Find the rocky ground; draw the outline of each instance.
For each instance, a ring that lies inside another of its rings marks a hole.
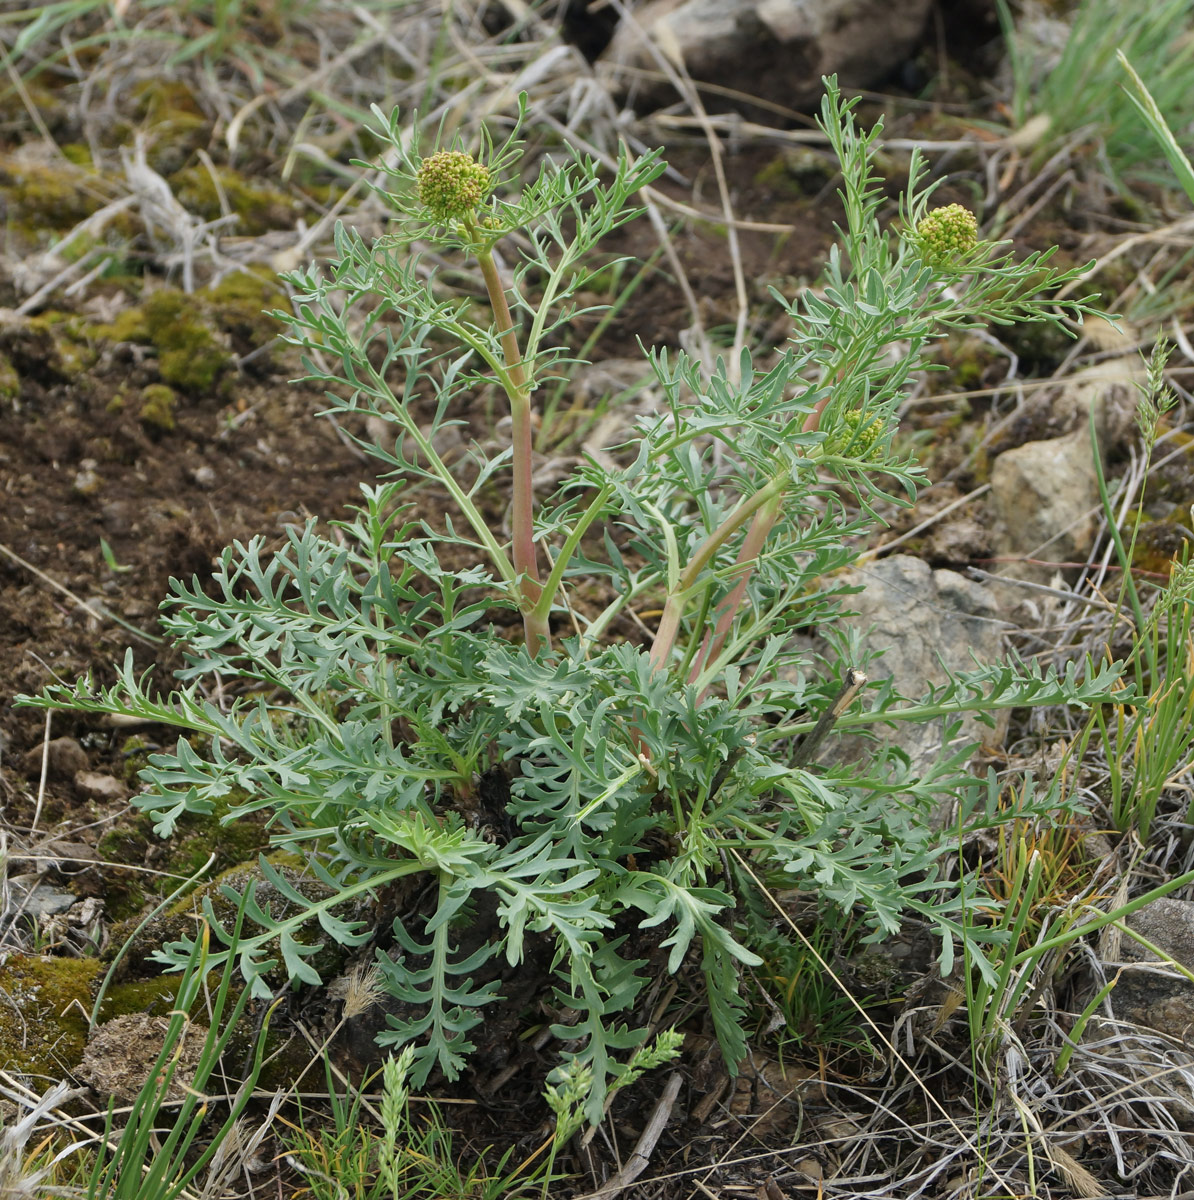
[[[574,453],[600,401],[641,379],[637,345],[711,344],[739,318],[738,255],[751,340],[762,347],[783,341],[785,316],[768,291],[813,283],[835,232],[835,171],[823,141],[807,136],[816,89],[758,87],[796,53],[770,28],[768,54],[714,38],[715,52],[675,30],[691,74],[712,81],[706,114],[677,96],[628,20],[606,48],[611,22],[573,3],[518,17],[519,5],[472,4],[438,25],[427,6],[409,6],[401,39],[345,16],[287,33],[264,4],[225,58],[139,62],[131,38],[74,44],[110,29],[105,8],[21,51],[22,84],[0,92],[0,598],[0,818],[8,852],[0,933],[0,1063],[8,1083],[76,1078],[122,1096],[102,1043],[84,1053],[97,979],[152,905],[210,859],[213,873],[251,861],[269,838],[263,827],[192,819],[166,844],[130,805],[141,763],[169,732],[15,707],[12,698],[91,671],[103,682],[126,651],[165,688],[177,661],[159,639],[154,614],[173,577],[204,577],[225,545],[257,535],[277,547],[291,525],[337,518],[375,472],[354,441],[371,430],[332,423],[267,309],[288,310],[289,290],[278,274],[326,251],[334,218],[380,233],[385,215],[347,164],[373,148],[335,105],[315,111],[304,78],[326,68],[345,112],[384,98],[386,70],[399,73],[403,97],[444,103],[456,122],[474,118],[478,91],[451,108],[452,85],[472,53],[484,57],[495,120],[518,87],[531,89],[533,151],[559,143],[559,124],[588,103],[596,115],[574,126],[608,149],[616,131],[668,149],[657,213],[619,232],[607,249],[653,267],[599,336],[588,368],[541,437],[541,467]],[[912,141],[925,143],[948,200],[979,198],[988,230],[1026,251],[1058,244],[1061,263],[1096,261],[1089,284],[1121,324],[1090,323],[1072,340],[1017,326],[949,340],[905,407],[901,437],[918,450],[933,482],[911,509],[890,512],[890,526],[859,567],[858,623],[911,692],[1011,647],[1053,663],[1111,644],[1117,581],[1091,447],[1091,420],[1125,530],[1143,494],[1134,564],[1141,580],[1163,581],[1188,542],[1194,487],[1183,387],[1194,355],[1180,339],[1170,378],[1180,397],[1146,473],[1133,413],[1160,292],[1174,296],[1163,322],[1180,333],[1189,223],[1160,191],[1120,196],[1102,178],[1092,142],[1042,163],[1007,136],[991,9],[922,0],[882,27],[865,4],[825,42],[798,44],[813,78],[830,69],[867,88],[865,118],[886,114],[892,217]],[[698,1026],[690,1034],[667,1124],[633,1195],[964,1196],[979,1154],[957,1127],[949,1130],[850,1007],[828,1000],[807,1027],[779,1031],[759,998],[759,1038],[745,1072],[733,1081]],[[1194,1060],[1185,1047],[1192,1002],[1186,980],[1135,973],[1086,1036],[1087,1054],[1023,1122],[971,1088],[966,1029],[914,929],[890,948],[835,965],[927,1085],[941,1094],[1017,1195],[1169,1194],[1191,1186]],[[1191,865],[1186,776],[1177,779],[1146,846],[1106,829],[1105,764],[1094,751],[1080,778],[1091,816],[1062,828],[1021,831],[1057,864],[1056,905],[1133,893]],[[541,1059],[514,1019],[491,1029],[486,1068],[438,1094],[457,1101],[467,1145],[533,1146],[542,1138]],[[1103,940],[1044,988],[1041,1043],[1017,1043],[1039,1082],[1099,977],[1149,953]],[[983,742],[980,761],[1015,787],[1056,770],[1074,719],[973,731]],[[631,1152],[666,1084],[660,1077],[618,1102],[607,1128],[569,1159],[581,1195]],[[143,1023],[115,1043],[124,1058],[170,1005],[170,988],[144,960],[144,932],[99,1014]],[[1136,932],[1194,968],[1194,904],[1180,893],[1139,913]],[[297,997],[270,1085],[291,1079],[310,1055],[295,1029],[333,1029],[332,1003],[323,995]],[[332,1059],[358,1072],[373,1056],[365,1025],[339,1032]],[[722,138],[735,228],[730,239],[702,122]],[[204,30],[202,5],[145,21],[179,42]],[[241,1194],[294,1195],[301,1181],[272,1166],[249,1180]],[[941,729],[925,725],[903,743],[915,763],[936,753]],[[472,437],[499,437],[486,396],[466,416]],[[760,996],[805,987],[795,975],[758,981]],[[293,68],[275,75],[267,50],[286,51]],[[1009,1049],[1001,1073],[1031,1070]]]

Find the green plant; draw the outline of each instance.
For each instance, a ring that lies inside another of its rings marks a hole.
[[[34,1104],[18,1093],[9,1094],[31,1110],[9,1129],[0,1128],[0,1196],[7,1198],[67,1195],[92,1200],[171,1200],[192,1195],[191,1185],[222,1160],[222,1144],[248,1106],[261,1071],[273,1004],[260,1022],[248,1070],[217,1129],[211,1128],[211,1102],[205,1091],[216,1072],[251,998],[246,987],[233,994],[233,972],[224,971],[217,987],[209,994],[210,930],[205,924],[182,965],[176,1004],[162,1039],[162,1048],[117,1132],[115,1096],[110,1100],[102,1134],[78,1139],[59,1149],[55,1144],[56,1109],[75,1094],[67,1084],[59,1084]],[[201,1037],[201,1045],[185,1080],[178,1070],[184,1041]],[[233,954],[236,950],[246,908],[242,899],[233,929],[224,935]],[[209,997],[208,1026],[195,1028],[191,1014],[205,995]],[[26,1150],[35,1134],[40,1137],[36,1150]]]
[[[984,954],[975,953],[973,938],[963,938],[965,991],[971,1050],[975,1063],[990,1068],[1009,1034],[1029,1017],[1034,999],[1060,970],[1066,952],[1079,941],[1112,924],[1139,941],[1139,936],[1123,923],[1127,917],[1150,904],[1194,883],[1194,870],[1172,878],[1108,912],[1100,911],[1090,897],[1078,897],[1053,912],[1044,911],[1042,888],[1043,863],[1040,852],[1021,845],[1017,858],[1017,869],[1007,902],[994,918],[995,936],[986,937],[991,948]],[[1109,984],[1082,1014],[1083,1024],[1113,985]],[[1026,931],[1032,919],[1040,919],[1039,932],[1024,945]],[[973,913],[968,910],[964,923],[973,932]],[[1068,1060],[1068,1053],[1060,1060],[1059,1071]]]
[[[415,1059],[414,1047],[408,1046],[386,1061],[382,1069],[383,1090],[377,1131],[362,1121],[362,1093],[357,1091],[350,1102],[340,1097],[325,1059],[332,1126],[315,1136],[300,1126],[288,1141],[315,1200],[405,1200],[416,1197],[454,1197],[463,1200],[508,1200],[539,1190],[545,1200],[555,1175],[556,1155],[585,1122],[585,1107],[592,1091],[592,1067],[573,1058],[551,1075],[543,1096],[556,1121],[548,1140],[521,1163],[511,1168],[512,1148],[505,1152],[491,1172],[482,1152],[466,1165],[454,1149],[453,1136],[434,1102],[424,1102],[419,1116],[412,1115],[409,1083]],[[635,1051],[618,1081],[618,1088],[631,1086],[643,1073],[676,1057],[683,1037],[669,1030]]]
[[[1140,641],[1153,644],[1152,657],[1157,660],[1159,673],[1151,676],[1147,694],[1131,702],[1116,702],[1091,714],[1108,760],[1111,815],[1116,828],[1125,831],[1134,827],[1143,843],[1148,840],[1160,797],[1194,762],[1194,565],[1185,562],[1175,564],[1169,581],[1148,616]]]
[[[808,945],[766,928],[748,938],[750,946],[764,957],[764,964],[756,971],[783,1020],[782,1027],[773,1030],[782,1053],[868,1048],[868,1037],[859,1017],[859,1009],[873,1006],[877,1001],[864,990],[845,995],[836,981],[826,975],[822,964],[833,959],[838,942],[832,929],[821,925],[811,933]],[[777,1023],[774,1012],[768,1012],[768,1028]]]
[[[1160,797],[1170,781],[1190,767],[1194,750],[1194,566],[1185,559],[1172,565],[1169,579],[1148,606],[1132,573],[1134,552],[1144,513],[1143,489],[1133,516],[1131,534],[1126,544],[1118,527],[1097,444],[1092,414],[1091,434],[1098,485],[1112,545],[1121,569],[1122,582],[1116,609],[1121,613],[1126,600],[1135,622],[1133,649],[1127,664],[1134,669],[1137,685],[1134,694],[1113,695],[1111,705],[1092,710],[1091,723],[1107,756],[1112,820],[1120,831],[1135,827],[1142,841],[1147,841]],[[1164,372],[1171,348],[1163,338],[1154,345],[1137,409],[1137,421],[1144,447],[1146,475],[1163,417],[1177,402],[1164,380]]]
[[[1152,94],[1121,49],[1117,51],[1117,60],[1128,80],[1124,87],[1127,97],[1160,146],[1178,182],[1190,201],[1194,204],[1194,167],[1177,141],[1160,107]]]
[[[85,1190],[86,1200],[168,1200],[185,1195],[192,1182],[213,1162],[224,1140],[248,1105],[261,1070],[270,1015],[280,1001],[275,1001],[261,1023],[249,1070],[229,1107],[223,1122],[201,1151],[198,1140],[206,1125],[209,1103],[204,1091],[216,1070],[251,996],[244,987],[233,1000],[233,974],[225,969],[212,999],[209,1022],[191,1080],[186,1083],[182,1103],[170,1116],[167,1135],[159,1141],[165,1107],[177,1070],[182,1041],[190,1024],[189,1013],[204,992],[210,962],[209,950],[210,930],[205,926],[191,947],[161,1050],[117,1137],[113,1133],[115,1100],[110,1103],[104,1134]],[[245,914],[247,896],[241,902],[233,930],[226,934],[230,951],[235,953]]]
[[[1188,80],[1194,54],[1190,33],[1194,6],[1190,0],[1163,0],[1145,5],[1124,4],[1117,0],[1083,0],[1074,12],[1067,40],[1055,60],[1043,47],[1031,44],[1028,33],[1017,31],[1007,0],[998,0],[998,9],[1008,47],[1013,79],[1012,117],[1019,135],[1031,148],[1038,164],[1061,148],[1066,139],[1086,133],[1099,145],[1101,163],[1121,189],[1126,177],[1148,175],[1154,163],[1148,149],[1146,114],[1123,88],[1118,56],[1125,55],[1149,82],[1155,107],[1175,128],[1186,129],[1194,115]]]
[[[749,353],[707,371],[685,354],[650,353],[663,407],[613,456],[585,460],[546,502],[532,492],[530,418],[534,390],[570,366],[567,333],[595,246],[634,213],[630,197],[662,169],[657,155],[621,159],[605,183],[593,162],[547,163],[515,192],[516,135],[473,156],[454,143],[422,156],[416,133],[385,117],[387,194],[398,216],[396,232],[372,244],[340,226],[329,270],[296,273],[291,341],[308,351],[308,377],[327,387],[332,412],[378,417],[394,431],[393,446],[364,445],[393,471],[328,538],[309,525],[268,558],[259,539],[227,549],[211,583],[173,581],[164,626],[187,656],[178,692],[151,697],[127,657],[113,688],[56,687],[30,703],[136,715],[180,728],[177,750],[150,757],[143,798],[160,832],[240,789],[228,817],[271,810],[276,844],[307,853],[329,897],[304,899],[263,859],[261,872],[295,907],[284,920],[262,909],[250,884],[245,910],[261,932],[242,938],[237,962],[257,995],[276,954],[293,982],[318,984],[302,929],[311,920],[342,944],[366,943],[374,931],[337,915],[337,905],[413,875],[430,883],[431,904],[393,922],[396,954],[378,957],[389,991],[404,1004],[380,1040],[412,1048],[411,1081],[462,1071],[485,1008],[499,999],[498,963],[549,962],[555,1036],[576,1046],[589,1121],[632,1068],[617,1056],[644,1042],[641,1003],[651,970],[693,968],[731,1071],[747,1052],[738,967],[761,962],[734,927],[737,885],[726,864],[736,854],[770,881],[816,890],[822,904],[858,914],[876,940],[917,912],[939,933],[946,970],[959,937],[986,972],[982,930],[958,922],[970,884],[945,882],[938,861],[950,848],[929,819],[945,796],[980,823],[995,820],[957,742],[960,713],[1039,704],[1100,704],[1119,677],[1112,667],[1043,672],[1018,661],[968,672],[914,704],[885,684],[862,694],[864,712],[839,712],[840,676],[865,665],[865,649],[835,621],[843,589],[833,575],[860,554],[881,502],[907,503],[922,475],[891,449],[897,410],[932,341],[954,328],[1057,317],[1046,296],[1074,273],[1054,271],[1040,252],[1022,258],[932,217],[915,154],[898,237],[879,222],[884,193],[871,161],[880,127],[864,133],[830,79],[821,120],[842,165],[845,219],[820,292],[777,298],[793,318],[794,335],[765,368]],[[817,771],[793,735],[945,717],[950,752],[918,779],[896,749],[878,749],[873,763]],[[436,433],[458,422],[470,390],[496,385],[510,402],[512,447],[491,458],[474,445],[468,484],[437,454]],[[416,238],[477,263],[491,307],[446,294],[410,253]],[[638,606],[662,613],[649,647],[613,637],[615,621]],[[451,502],[437,525],[403,506],[410,481],[433,486]],[[481,498],[507,472],[513,481],[509,542]],[[253,690],[223,708],[206,699],[202,682],[238,678]],[[831,651],[812,657],[792,634],[811,625],[824,629]],[[503,279],[496,247],[518,231],[518,265]],[[577,581],[605,595],[595,610],[570,602]],[[523,645],[501,635],[505,615],[523,621]],[[191,952],[185,942],[160,953],[177,965]]]

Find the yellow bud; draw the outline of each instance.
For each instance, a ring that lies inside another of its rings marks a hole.
[[[441,220],[457,219],[473,212],[489,192],[492,182],[487,167],[475,160],[472,155],[462,151],[441,150],[424,159],[417,175],[419,200],[433,216]]]
[[[924,260],[933,266],[947,267],[974,248],[977,243],[977,220],[974,214],[960,204],[953,204],[931,210],[920,222],[917,229],[918,240]]]

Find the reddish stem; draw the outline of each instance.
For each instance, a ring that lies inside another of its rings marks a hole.
[[[778,518],[783,496],[776,496],[755,514],[736,559],[737,582],[718,607],[715,628],[706,632],[701,648],[691,668],[688,683],[694,683],[706,665],[720,653],[731,630],[756,562]],[[701,693],[700,700],[709,692],[707,686]]]
[[[491,250],[478,248],[477,255],[497,324],[509,382],[506,389],[511,406],[513,491],[511,516],[513,564],[519,579],[526,646],[533,656],[551,642],[547,619],[534,610],[542,592],[533,529],[532,449],[533,445],[532,414],[526,374],[506,294]]]

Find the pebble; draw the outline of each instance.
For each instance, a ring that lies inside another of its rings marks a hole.
[[[120,780],[112,776],[92,771],[79,771],[74,778],[75,788],[81,797],[96,801],[122,802],[127,799],[128,793],[126,785]]]
[[[194,468],[191,472],[192,479],[200,487],[206,489],[211,489],[215,487],[218,481],[215,470],[211,466],[204,464]]]
[[[96,495],[103,486],[102,478],[95,469],[96,464],[94,460],[84,459],[75,475],[72,486],[74,493],[80,496],[89,497]]]
[[[86,753],[75,739],[68,737],[60,737],[49,741],[46,759],[47,767],[47,778],[54,781],[73,780],[78,773],[87,771],[89,764]],[[39,743],[26,752],[22,761],[25,775],[29,778],[39,778],[42,770],[43,744]]]
[[[79,900],[72,892],[40,881],[36,874],[11,876],[7,882],[10,889],[11,911],[36,919],[57,915],[67,911]]]

